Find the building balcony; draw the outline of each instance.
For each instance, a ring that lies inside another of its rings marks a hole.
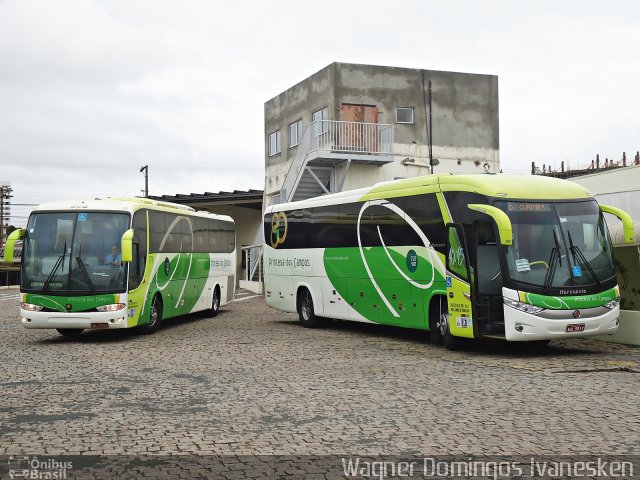
[[[345,180],[349,165],[357,163],[379,166],[393,162],[394,132],[393,125],[373,123],[320,120],[307,125],[279,193],[271,199],[271,203],[281,203],[340,191]]]
[[[394,132],[393,125],[387,124],[338,121],[323,120],[314,122],[308,125],[304,135],[309,135],[309,146],[306,159],[308,163],[317,163],[316,160],[334,161],[349,160],[354,163],[364,163],[382,165],[391,162],[393,158],[393,152]]]

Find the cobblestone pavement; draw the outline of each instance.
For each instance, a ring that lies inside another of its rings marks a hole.
[[[62,338],[55,330],[25,330],[18,322],[17,297],[5,289],[0,304],[0,455],[39,454],[214,454],[218,455],[425,454],[449,455],[640,454],[640,349],[592,340],[565,341],[534,349],[500,343],[481,345],[465,352],[453,352],[427,344],[424,333],[384,327],[336,322],[322,330],[303,329],[294,316],[269,309],[259,296],[228,304],[215,319],[202,314],[167,321],[155,335],[141,336],[132,331],[89,331],[77,339]]]

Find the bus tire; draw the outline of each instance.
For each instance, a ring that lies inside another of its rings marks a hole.
[[[322,326],[322,318],[315,316],[313,300],[311,294],[307,288],[300,289],[298,294],[297,309],[299,316],[299,320],[302,326],[306,328],[317,328]]]
[[[439,319],[441,311],[441,305],[445,305],[446,309],[446,300],[439,297],[435,297],[430,301],[429,316],[428,320],[429,322],[429,335],[430,343],[434,345],[441,345],[443,341],[439,326]]]
[[[447,308],[443,308],[439,320],[439,328],[443,343],[446,348],[453,351],[461,349],[463,345],[463,340],[460,338],[452,335],[450,331],[449,324],[449,314]]]
[[[139,326],[140,333],[145,334],[150,334],[155,332],[159,329],[162,319],[162,301],[159,295],[155,295],[153,300],[150,311],[149,318],[149,323]]]
[[[218,286],[216,286],[213,293],[212,300],[212,305],[210,310],[210,314],[213,318],[217,316],[220,309],[220,290]]]
[[[60,328],[56,330],[58,331],[57,332],[63,336],[68,337],[77,337],[82,334],[82,332],[85,330],[81,329]]]

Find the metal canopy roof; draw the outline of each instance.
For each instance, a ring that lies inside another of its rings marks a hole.
[[[263,190],[251,189],[247,191],[235,190],[233,192],[221,191],[216,193],[212,192],[154,196],[148,197],[151,199],[164,201],[193,206],[193,205],[204,206],[205,204],[220,205],[233,205],[247,208],[262,209],[263,194]]]

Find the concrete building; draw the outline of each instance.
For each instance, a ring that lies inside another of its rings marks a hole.
[[[265,179],[264,204],[301,199],[371,185],[377,182],[440,172],[478,173],[499,171],[498,89],[496,76],[338,63],[333,63],[265,103]],[[238,285],[262,294],[261,261],[263,191],[253,190],[246,192],[165,195],[155,198],[231,216],[237,222]],[[429,138],[433,138],[432,153],[434,168],[429,165]]]
[[[499,121],[497,76],[403,68],[337,63],[333,63],[265,103],[265,201],[274,203],[309,198],[314,196],[372,185],[377,182],[441,172],[472,173],[499,172]]]

